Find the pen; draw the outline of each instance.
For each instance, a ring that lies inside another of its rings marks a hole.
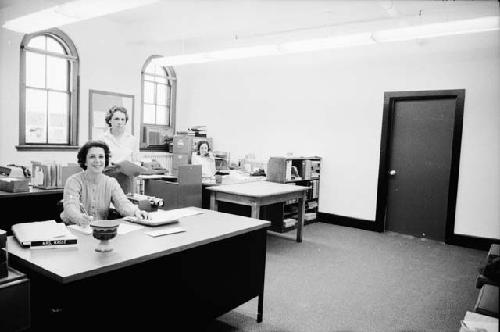
[[[89,216],[89,215],[82,203],[80,201],[80,211],[86,215]]]

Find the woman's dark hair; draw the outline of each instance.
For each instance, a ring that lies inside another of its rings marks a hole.
[[[210,145],[208,141],[202,140],[204,141],[199,141],[197,144],[197,154],[200,155],[200,151],[201,145],[206,144],[208,148],[209,152],[210,150]]]
[[[105,121],[110,128],[111,126],[111,120],[115,112],[120,112],[124,113],[126,118],[126,122],[128,122],[129,116],[128,117],[128,112],[126,108],[121,106],[115,106],[112,106],[108,111],[105,117]]]
[[[87,142],[82,146],[78,152],[77,156],[77,160],[80,166],[83,170],[87,170],[87,166],[85,165],[88,152],[90,148],[95,147],[101,148],[104,150],[105,154],[105,167],[109,166],[110,150],[106,143],[102,141],[95,140],[93,141],[89,141]]]

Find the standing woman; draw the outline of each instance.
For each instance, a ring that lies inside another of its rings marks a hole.
[[[136,163],[138,161],[139,147],[138,140],[132,135],[126,132],[126,126],[129,118],[128,113],[126,108],[121,106],[113,106],[108,111],[106,115],[105,120],[109,128],[102,137],[102,140],[109,146],[111,155],[110,164],[115,164],[125,160]],[[111,167],[105,171],[105,174],[116,178],[125,193],[130,193],[133,189],[133,177],[130,177],[120,171],[119,167]]]
[[[81,147],[77,155],[79,166],[85,171],[71,175],[66,182],[63,195],[63,202],[64,209],[61,215],[61,219],[66,223],[70,223],[77,224],[83,227],[87,226],[92,220],[103,220],[108,218],[111,201],[119,214],[123,216],[133,216],[143,219],[148,219],[149,215],[130,202],[115,179],[103,174],[103,170],[109,163],[109,147],[103,141],[89,141]]]

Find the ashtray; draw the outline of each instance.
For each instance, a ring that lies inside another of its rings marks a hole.
[[[93,237],[100,241],[98,245],[95,249],[95,251],[100,252],[109,252],[113,250],[109,243],[109,240],[117,236],[117,230],[120,224],[121,220],[95,220],[90,223],[90,227],[91,227],[93,231],[92,233]]]

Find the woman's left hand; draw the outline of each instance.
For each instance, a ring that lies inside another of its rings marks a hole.
[[[148,220],[150,219],[150,215],[145,211],[138,209],[137,211],[136,209],[135,215],[134,213],[135,217],[136,217],[143,220]]]

